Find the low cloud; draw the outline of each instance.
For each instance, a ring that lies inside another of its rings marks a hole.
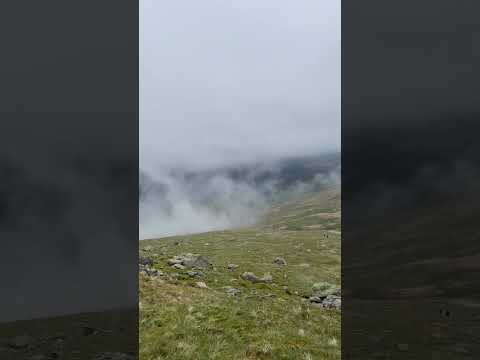
[[[145,172],[141,172],[140,181],[140,239],[210,231],[251,225],[258,221],[263,212],[277,201],[297,198],[304,194],[340,184],[340,167],[336,160],[326,164],[323,159],[318,163],[311,164],[302,160],[297,160],[296,169],[283,162],[247,166],[235,169],[220,169],[215,171],[190,173],[182,172],[174,172],[159,174],[153,177]],[[299,163],[305,166],[299,167]]]

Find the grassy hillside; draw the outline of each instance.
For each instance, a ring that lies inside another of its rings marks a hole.
[[[341,226],[340,222],[341,200],[341,195],[337,188],[316,193],[311,193],[302,195],[302,199],[278,204],[271,209],[260,222],[259,226],[276,230],[302,230],[313,229],[332,230],[329,232],[339,232]]]
[[[307,196],[297,201],[277,205],[255,228],[223,231],[142,241],[140,245],[140,259],[150,270],[140,273],[140,359],[338,359],[340,359],[340,314],[338,310],[319,307],[309,301],[314,283],[325,282],[340,285],[340,193],[333,190]],[[212,265],[200,269],[172,265],[172,257],[188,253],[203,255]],[[265,281],[252,282],[241,276],[247,271]]]

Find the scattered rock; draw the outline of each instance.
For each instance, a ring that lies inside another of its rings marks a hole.
[[[192,270],[187,272],[187,275],[193,278],[196,277],[203,277],[204,275],[204,273],[200,271],[199,271]]]
[[[250,272],[243,272],[245,273],[241,274],[241,278],[244,280],[249,281],[253,283],[255,283],[259,282],[259,278],[254,274]]]
[[[173,273],[169,274],[170,279],[172,280],[176,280],[180,278],[180,274],[178,273]]]
[[[280,257],[276,257],[274,260],[274,263],[281,266],[286,266],[287,264],[286,260],[284,258]]]
[[[299,329],[298,334],[298,335],[303,337],[304,335],[305,337],[305,331],[303,329]]]
[[[149,245],[150,246],[146,246],[143,250],[146,252],[149,252],[153,250],[153,247]]]
[[[179,264],[185,267],[192,268],[199,268],[204,269],[213,267],[209,260],[203,256],[196,254],[187,253],[187,254],[178,255],[171,259],[169,259],[167,263],[172,266]]]
[[[204,289],[208,289],[208,287],[205,282],[197,282],[195,283],[198,288]]]
[[[226,289],[226,293],[231,296],[236,296],[240,295],[241,291],[241,290],[238,289],[233,287],[227,287]]]
[[[236,271],[238,269],[238,265],[234,264],[228,264],[227,267],[228,270],[231,271]]]
[[[244,272],[241,276],[242,279],[254,283],[270,283],[274,280],[273,279],[271,275],[272,274],[266,273],[262,278],[258,278],[254,273],[248,272]]]
[[[180,258],[174,257],[176,258],[169,259],[167,262],[168,265],[172,266],[178,264],[182,264],[182,260]]]
[[[322,302],[322,307],[326,308],[337,309],[341,309],[341,299],[339,296],[333,295],[328,295]]]
[[[151,266],[149,267],[153,266],[153,260],[149,258],[144,257],[140,257],[139,260],[139,264],[142,266]]]
[[[140,266],[140,272],[150,277],[154,277],[163,276],[164,274],[164,273],[154,268],[147,266]]]
[[[312,296],[308,298],[312,305],[320,307],[341,310],[341,293],[340,288],[334,285],[327,282],[317,282],[312,287]]]
[[[172,267],[179,270],[182,270],[186,268],[185,266],[179,263],[175,263],[177,264],[173,264]]]
[[[189,256],[184,257],[184,260],[183,265],[187,267],[204,268],[208,268],[212,267],[212,265],[207,258],[203,257],[204,256],[198,255],[188,254]]]

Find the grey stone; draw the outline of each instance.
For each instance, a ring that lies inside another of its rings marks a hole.
[[[193,278],[194,277],[203,277],[204,275],[205,274],[200,271],[190,270],[192,271],[187,271],[187,275]]]
[[[187,267],[204,268],[208,268],[212,266],[208,259],[202,256],[198,255],[190,255],[192,256],[185,257],[184,260],[183,265]]]
[[[241,276],[242,279],[254,283],[270,283],[274,280],[273,279],[271,275],[272,274],[266,273],[262,278],[258,278],[254,273],[248,272],[244,272]]]
[[[341,307],[341,299],[339,296],[333,295],[328,295],[323,301],[322,303],[323,307],[328,308],[340,309]]]
[[[172,266],[178,264],[182,264],[182,260],[179,258],[172,258],[167,261],[167,264]]]
[[[226,289],[226,293],[231,296],[236,296],[240,295],[241,291],[241,290],[238,289],[233,287],[227,287]]]
[[[187,254],[178,255],[171,259],[169,259],[167,263],[172,266],[179,264],[186,267],[191,268],[200,268],[202,269],[211,268],[212,266],[208,259],[203,256],[196,254],[187,253]]]
[[[241,274],[241,278],[244,280],[249,281],[253,283],[255,283],[259,282],[259,278],[254,274],[250,272],[245,272]]]
[[[234,264],[228,264],[227,267],[228,270],[231,271],[236,271],[238,269],[238,265]]]

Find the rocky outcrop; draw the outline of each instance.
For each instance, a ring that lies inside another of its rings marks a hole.
[[[168,260],[167,263],[171,266],[181,265],[186,268],[190,268],[205,269],[212,268],[213,266],[207,258],[198,254],[186,253],[188,254],[184,254],[178,255]]]
[[[335,285],[331,284],[327,282],[317,282],[312,287],[312,295],[309,299],[310,303],[315,306],[325,308],[341,310],[341,291],[339,287]]]

